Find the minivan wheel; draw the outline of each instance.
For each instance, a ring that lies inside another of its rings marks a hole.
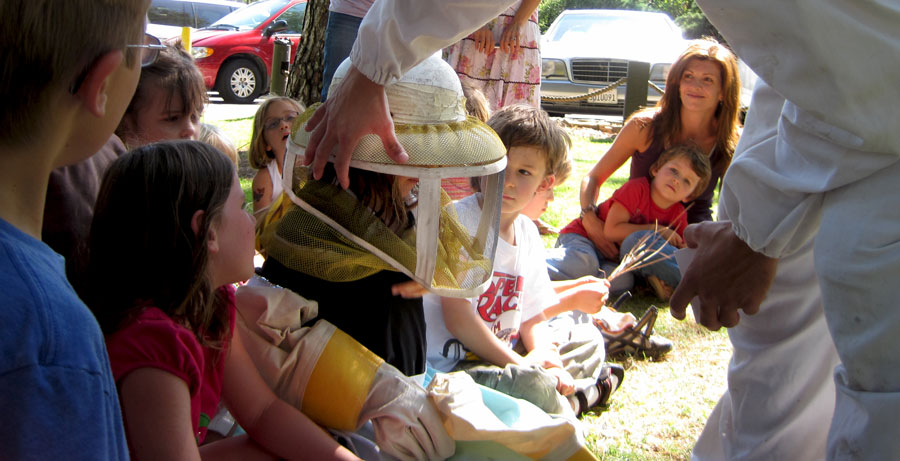
[[[263,76],[258,70],[255,64],[248,60],[244,59],[236,59],[225,64],[220,72],[218,80],[218,92],[225,102],[241,104],[251,103],[262,93],[263,80]]]

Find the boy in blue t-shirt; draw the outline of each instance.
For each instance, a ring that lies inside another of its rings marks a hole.
[[[40,241],[45,198],[51,169],[84,160],[99,150],[109,138],[125,110],[136,86],[142,65],[154,56],[154,51],[145,47],[144,26],[149,0],[68,0],[64,2],[37,2],[29,0],[4,0],[0,5],[4,25],[0,30],[1,67],[0,96],[5,108],[0,113],[0,280],[3,284],[0,296],[3,324],[0,334],[0,412],[6,420],[0,436],[3,457],[11,459],[128,459],[128,453],[119,406],[102,335],[94,317],[66,280],[63,258]]]

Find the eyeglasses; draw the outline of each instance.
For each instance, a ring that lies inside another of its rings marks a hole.
[[[141,50],[141,67],[147,67],[155,63],[161,50],[165,50],[166,46],[161,44],[160,40],[156,37],[150,34],[145,34],[144,40],[144,44],[130,44],[125,46],[128,48],[137,48]]]
[[[299,114],[296,112],[290,112],[287,116],[273,119],[267,122],[264,126],[264,130],[272,130],[280,127],[282,122],[287,122],[290,126]]]
[[[141,49],[141,67],[146,67],[155,63],[159,55],[160,51],[166,48],[157,37],[145,33],[144,42],[143,44],[126,45],[126,48],[136,48]],[[70,94],[76,94],[87,75],[89,67],[86,67],[76,78],[70,87]]]

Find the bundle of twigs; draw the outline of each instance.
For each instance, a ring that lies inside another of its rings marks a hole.
[[[621,275],[674,257],[674,254],[666,255],[653,259],[662,249],[667,244],[669,244],[674,233],[670,233],[668,237],[664,239],[658,232],[660,225],[656,222],[653,234],[647,234],[640,238],[637,243],[622,259],[620,263],[606,279],[610,281]],[[681,217],[693,204],[686,207],[675,219],[676,223]],[[658,244],[660,240],[664,240],[663,244]]]

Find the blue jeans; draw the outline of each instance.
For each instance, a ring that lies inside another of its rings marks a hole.
[[[618,261],[608,260],[600,253],[588,238],[575,233],[566,233],[559,236],[555,248],[546,250],[546,259],[551,280],[573,280],[587,275],[603,278],[617,267]],[[618,277],[611,282],[610,293],[615,296],[632,288],[634,283],[633,275],[629,273]]]
[[[675,246],[665,243],[665,238],[661,236],[653,237],[654,232],[649,230],[635,232],[631,234],[624,240],[620,246],[620,258],[627,254],[638,242],[644,236],[650,234],[651,236],[648,241],[653,243],[650,247],[654,249],[663,247],[653,258],[647,261],[658,261],[651,265],[638,269],[635,272],[646,278],[651,275],[655,276],[663,282],[673,288],[677,286],[681,279],[681,274],[677,264],[674,258],[663,260],[659,260],[665,256],[673,254],[677,249]]]
[[[334,74],[339,65],[349,56],[357,35],[362,18],[331,11],[328,18],[324,42],[324,59],[323,86],[320,100],[325,101],[327,97],[329,88]]]

